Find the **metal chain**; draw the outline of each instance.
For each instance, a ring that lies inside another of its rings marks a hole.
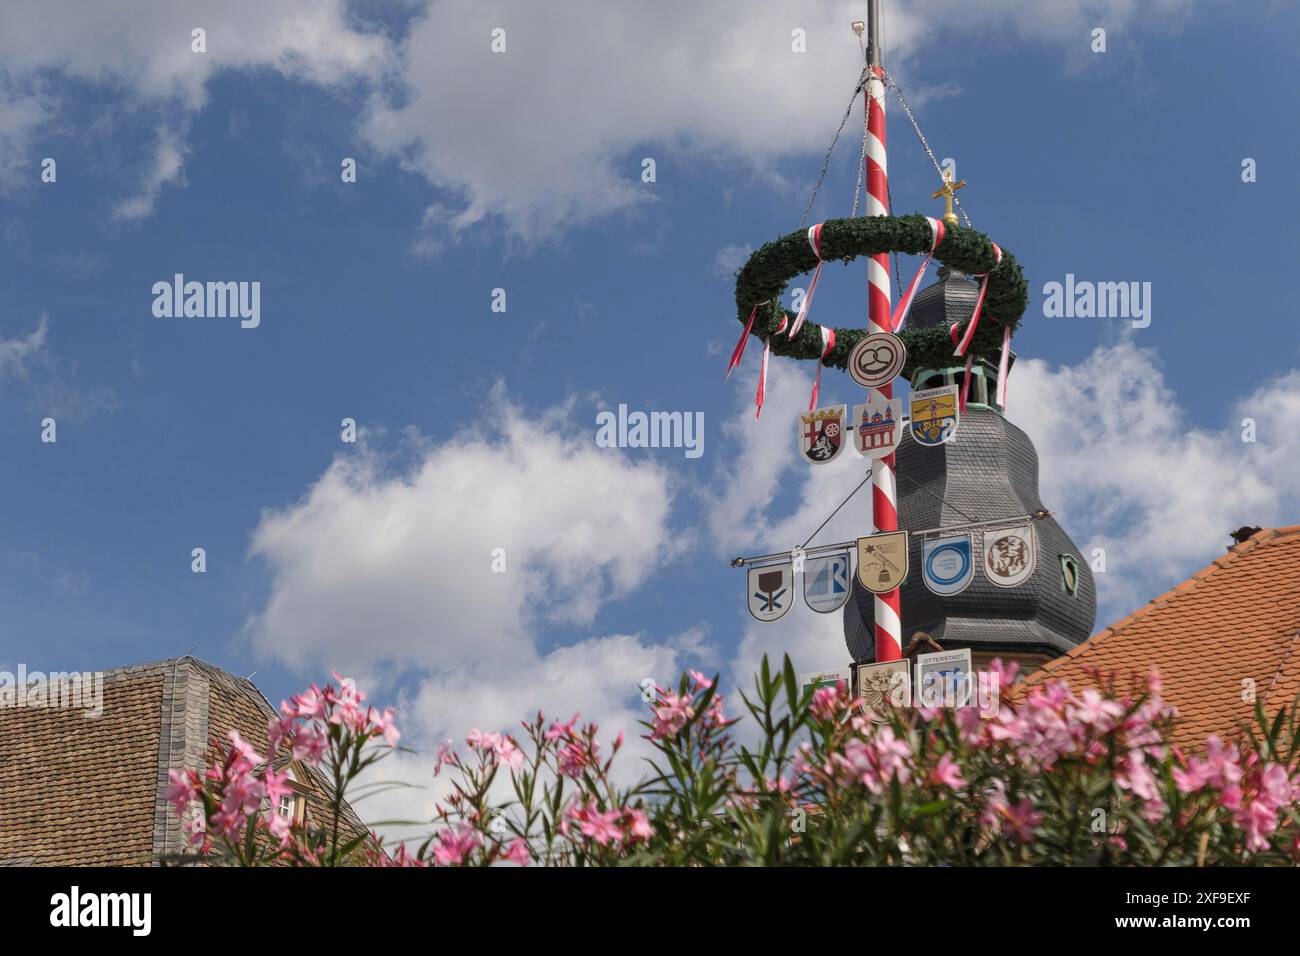
[[[864,109],[864,119],[862,145],[852,209],[850,218],[856,218],[858,213],[859,201],[864,181],[869,132],[866,111]]]
[[[903,293],[904,287],[902,285],[898,253],[894,251],[893,258],[896,286],[900,297]],[[890,213],[893,214],[894,206],[892,196],[892,188],[887,177],[887,196]]]
[[[909,107],[901,89],[893,78],[888,72],[884,70],[887,86],[894,90],[915,133],[937,172],[941,181],[945,181],[942,168],[921,130],[912,112]],[[954,193],[952,197],[954,205],[960,212],[968,228],[972,227],[970,218]]]
[[[819,175],[801,219],[801,225],[806,225],[809,214],[825,178],[831,159],[833,151],[856,102],[857,95],[863,89],[869,74],[865,68],[850,99],[849,105],[828,149]]]

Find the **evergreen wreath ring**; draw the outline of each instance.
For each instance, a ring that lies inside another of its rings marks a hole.
[[[783,318],[793,322],[795,315],[779,303],[791,279],[815,269],[819,259],[810,246],[806,230],[798,230],[757,249],[737,275],[735,295],[740,323],[745,324],[758,302],[752,333],[760,339],[768,338],[773,354],[817,361],[822,357],[823,343],[818,325],[810,319],[793,340],[777,332]],[[1002,344],[1004,326],[1016,330],[1028,304],[1028,286],[1018,261],[1003,247],[999,262],[990,239],[978,231],[957,225],[945,225],[944,239],[933,252],[935,260],[972,277],[988,274],[988,285],[979,325],[966,354],[995,361]],[[929,253],[934,234],[925,215],[881,216],[826,220],[822,225],[820,239],[821,261],[837,260],[847,263],[858,257],[893,252],[920,254]],[[910,378],[919,369],[942,369],[962,365],[964,360],[953,356],[954,347],[947,325],[919,329],[904,328],[899,334],[909,352],[902,374]],[[835,348],[824,358],[824,365],[845,369],[852,349],[868,332],[862,328],[835,328]]]

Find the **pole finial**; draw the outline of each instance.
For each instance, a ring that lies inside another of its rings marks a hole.
[[[950,170],[944,173],[944,185],[932,194],[933,199],[944,198],[946,203],[946,210],[943,219],[946,226],[958,226],[958,219],[954,212],[953,197],[955,191],[967,185],[965,180],[954,181]]]

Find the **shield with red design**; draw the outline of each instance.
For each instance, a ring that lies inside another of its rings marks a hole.
[[[816,409],[800,414],[798,421],[798,441],[802,456],[809,462],[815,464],[825,464],[835,459],[845,447],[845,421],[847,414],[847,405],[837,405]]]
[[[894,453],[902,435],[902,400],[876,395],[863,404],[855,406],[850,424],[853,431],[855,447],[861,455],[871,458],[882,458]]]

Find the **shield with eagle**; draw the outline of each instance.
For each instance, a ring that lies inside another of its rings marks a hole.
[[[813,464],[825,464],[835,459],[845,447],[845,421],[847,414],[847,406],[842,404],[810,410],[798,416],[798,440],[801,453],[805,460]]]

